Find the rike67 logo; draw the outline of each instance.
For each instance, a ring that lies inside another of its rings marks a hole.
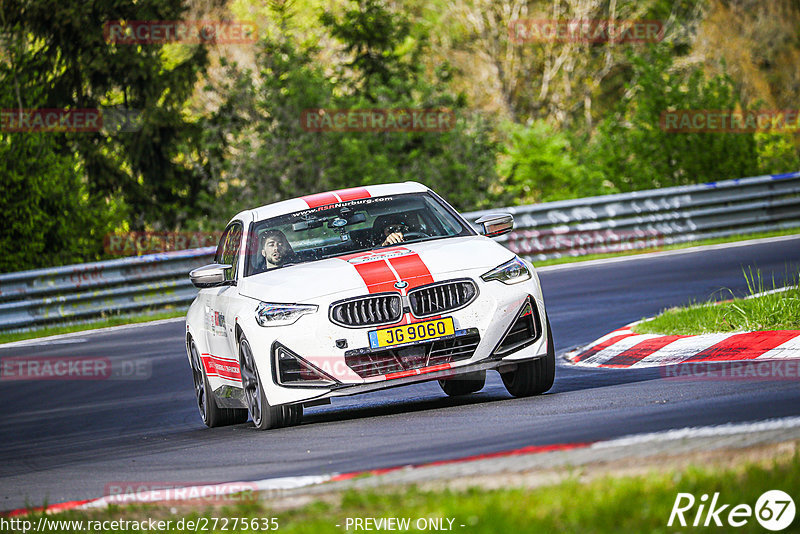
[[[795,517],[796,510],[794,501],[788,494],[780,490],[768,490],[758,498],[754,508],[747,504],[738,504],[734,506],[720,502],[720,492],[715,492],[709,503],[709,495],[703,494],[698,501],[691,493],[678,493],[668,520],[667,526],[672,527],[674,523],[683,527],[689,526],[700,527],[716,526],[721,527],[726,526],[738,528],[747,524],[754,516],[760,525],[764,528],[771,531],[781,531],[791,525]]]

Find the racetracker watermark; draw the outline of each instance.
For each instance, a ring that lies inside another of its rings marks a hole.
[[[663,131],[671,133],[753,133],[760,132],[783,133],[795,133],[800,132],[800,109],[785,109],[783,110],[684,110],[662,111],[660,118],[660,126]]]
[[[145,380],[152,376],[152,363],[148,360],[112,359],[104,357],[37,357],[22,356],[18,357],[3,357],[0,361],[0,381],[41,380]]]
[[[258,497],[258,489],[256,484],[252,482],[241,482],[219,483],[214,482],[140,481],[114,481],[105,485],[104,490],[105,500],[110,503],[124,504],[137,503],[188,501],[197,501],[208,504],[218,504],[255,501]]]
[[[112,134],[119,132],[134,132],[142,129],[142,118],[141,111],[119,107],[76,109],[60,109],[56,108],[40,109],[0,109],[0,131],[9,132],[101,132]]]
[[[128,256],[166,252],[216,246],[221,236],[221,232],[130,232],[123,234],[107,234],[103,239],[104,250],[107,254],[119,256]]]
[[[453,110],[441,109],[411,109],[407,108],[397,109],[382,108],[380,109],[308,109],[303,111],[300,118],[302,129],[311,132],[442,132],[451,130],[455,127],[456,118]]]
[[[663,40],[665,31],[663,22],[658,20],[617,20],[595,19],[515,19],[509,25],[509,34],[511,41],[517,44],[530,43],[558,42],[597,43],[654,43]]]
[[[660,368],[660,373],[663,378],[683,380],[730,380],[767,381],[800,380],[800,360],[787,360],[741,361],[713,361],[685,362]]]
[[[193,21],[169,20],[134,20],[130,21],[116,20],[104,22],[103,31],[105,41],[110,44],[137,45],[166,44],[170,43],[191,44],[254,44],[258,38],[258,29],[255,23],[250,21],[232,21],[210,20]]]

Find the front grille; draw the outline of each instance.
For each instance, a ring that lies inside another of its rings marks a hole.
[[[476,330],[471,330],[465,335],[402,348],[394,348],[371,351],[357,350],[345,352],[345,360],[347,365],[362,378],[366,378],[401,371],[420,368],[454,362],[471,358],[480,342],[480,336]]]
[[[409,301],[412,313],[417,317],[423,317],[452,311],[466,306],[477,296],[477,287],[473,281],[465,279],[428,285],[411,290],[408,294]]]
[[[331,321],[342,326],[351,327],[362,327],[389,324],[399,321],[402,316],[402,307],[400,295],[392,293],[390,294],[379,294],[342,301],[332,304],[330,310],[330,317]]]

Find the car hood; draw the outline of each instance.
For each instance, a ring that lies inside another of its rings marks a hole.
[[[393,291],[398,278],[413,287],[423,284],[455,277],[455,273],[474,270],[489,270],[514,257],[513,253],[501,245],[484,236],[466,236],[390,247],[291,266],[247,277],[238,282],[239,294],[259,300],[286,303],[298,303],[337,293]]]

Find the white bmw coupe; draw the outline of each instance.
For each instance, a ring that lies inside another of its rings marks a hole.
[[[331,398],[437,379],[446,395],[465,395],[483,388],[487,369],[498,371],[510,395],[521,397],[544,393],[553,385],[555,366],[554,346],[538,277],[532,264],[490,239],[513,230],[513,217],[507,213],[485,216],[475,222],[483,230],[479,233],[445,201],[422,184],[410,182],[339,190],[287,200],[237,214],[222,234],[213,264],[193,270],[189,277],[200,290],[186,317],[186,347],[200,413],[207,427],[247,422],[249,415],[258,430],[299,424],[304,407],[330,403]]]

